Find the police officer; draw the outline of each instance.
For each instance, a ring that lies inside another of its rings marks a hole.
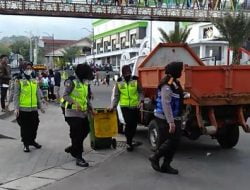
[[[157,171],[165,173],[174,174],[178,174],[178,170],[175,169],[170,166],[171,161],[172,161],[179,144],[180,139],[181,135],[181,120],[183,101],[183,90],[178,80],[181,76],[183,68],[183,62],[172,62],[165,67],[165,71],[166,75],[161,81],[158,87],[157,97],[156,102],[156,108],[154,112],[155,118],[159,127],[161,137],[166,140],[161,144],[155,154],[151,155],[149,159],[153,168]],[[159,165],[159,161],[161,157],[164,157],[164,161],[162,165]]]
[[[30,152],[29,146],[31,145],[37,148],[39,150],[42,146],[35,141],[37,134],[38,127],[39,123],[38,110],[39,108],[43,114],[44,113],[44,109],[42,107],[40,94],[38,84],[36,80],[31,78],[33,77],[31,76],[33,71],[32,66],[29,62],[24,65],[24,73],[22,79],[16,81],[14,89],[14,102],[15,114],[17,119],[17,123],[18,123],[21,129],[21,135],[22,141],[24,145],[23,151],[26,152]]]
[[[133,141],[136,131],[139,111],[138,108],[142,105],[144,97],[142,92],[142,88],[140,86],[138,80],[137,82],[137,77],[133,76],[131,76],[132,73],[129,65],[126,65],[122,67],[122,77],[118,79],[118,81],[115,86],[114,93],[114,97],[111,104],[110,108],[111,110],[117,107],[118,103],[120,104],[123,116],[126,124],[125,125],[125,134],[127,141],[127,151],[133,151],[134,146]]]
[[[71,146],[66,148],[65,151],[69,153],[76,158],[76,165],[83,167],[88,167],[89,165],[82,156],[83,150],[83,141],[87,136],[90,130],[89,126],[88,113],[94,111],[90,102],[89,95],[88,80],[93,78],[92,70],[89,65],[85,64],[80,64],[75,68],[76,79],[72,80],[67,80],[65,83],[65,90],[62,98],[66,101],[65,106],[65,119],[69,126],[70,126],[70,130]]]

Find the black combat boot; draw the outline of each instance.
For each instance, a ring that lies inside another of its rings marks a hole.
[[[173,168],[170,166],[171,160],[165,159],[164,160],[164,161],[162,165],[161,166],[160,171],[163,173],[173,174],[177,175],[178,174],[178,170]]]
[[[159,151],[158,150],[154,153],[156,154],[151,155],[149,158],[149,160],[151,163],[152,168],[157,171],[160,171],[159,158],[160,160],[161,155]]]
[[[76,158],[76,165],[82,167],[87,167],[90,165],[83,159],[85,158]]]
[[[28,152],[30,152],[30,150],[28,145],[24,145],[23,151],[27,153]]]
[[[43,146],[41,145],[34,141],[34,142],[29,145],[36,147],[35,148],[39,149]]]

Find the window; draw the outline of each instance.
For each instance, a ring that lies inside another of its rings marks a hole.
[[[109,45],[108,41],[105,41],[104,44],[104,52],[108,52],[108,45]]]
[[[100,49],[101,45],[100,43],[97,43],[97,53],[100,53]]]
[[[113,39],[112,42],[112,51],[116,50],[116,39]]]
[[[136,34],[132,34],[130,37],[130,47],[136,47]]]
[[[125,49],[126,47],[126,37],[122,37],[121,40],[121,49]]]
[[[216,61],[217,60],[221,61],[222,57],[222,50],[221,46],[206,46],[206,57],[216,57]]]
[[[203,28],[203,39],[209,39],[213,37],[213,27],[211,26],[209,27]]]

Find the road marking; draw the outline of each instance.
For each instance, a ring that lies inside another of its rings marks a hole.
[[[33,177],[49,179],[59,180],[72,175],[78,172],[73,170],[68,170],[57,168],[53,168],[51,169],[45,170],[41,172],[39,172],[33,175],[30,175]]]
[[[5,184],[1,186],[3,188],[17,190],[34,190],[52,183],[56,181],[55,180],[47,179],[38,178],[29,176],[30,177],[26,177],[10,182]]]

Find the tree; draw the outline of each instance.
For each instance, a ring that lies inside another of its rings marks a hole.
[[[10,48],[12,52],[17,54],[17,53],[22,55],[23,56],[25,60],[29,60],[29,42],[26,40],[19,40],[10,45]]]
[[[43,64],[44,62],[45,56],[45,52],[44,48],[40,48],[42,47],[38,48],[38,53],[37,64]]]
[[[11,52],[11,50],[6,44],[2,43],[0,43],[0,55],[8,55],[9,56]]]
[[[158,29],[160,32],[162,36],[161,38],[160,38],[162,42],[173,43],[185,43],[190,33],[191,29],[190,27],[189,30],[186,26],[184,29],[180,29],[179,22],[175,22],[175,29],[174,31],[170,31],[168,35],[162,28],[158,28]]]
[[[55,58],[53,61],[56,67],[61,69],[65,67],[66,64],[64,59],[60,58]]]
[[[65,48],[63,52],[63,57],[65,61],[66,62],[70,62],[72,65],[73,60],[79,55],[80,55],[80,48],[78,47],[68,47],[70,48]]]
[[[224,39],[229,42],[229,46],[233,51],[233,57],[232,64],[240,64],[239,49],[248,38],[250,34],[250,20],[246,17],[245,17],[243,13],[241,13],[236,16],[232,16],[229,14],[222,18],[218,18],[213,20],[212,21],[215,26],[220,32]]]

